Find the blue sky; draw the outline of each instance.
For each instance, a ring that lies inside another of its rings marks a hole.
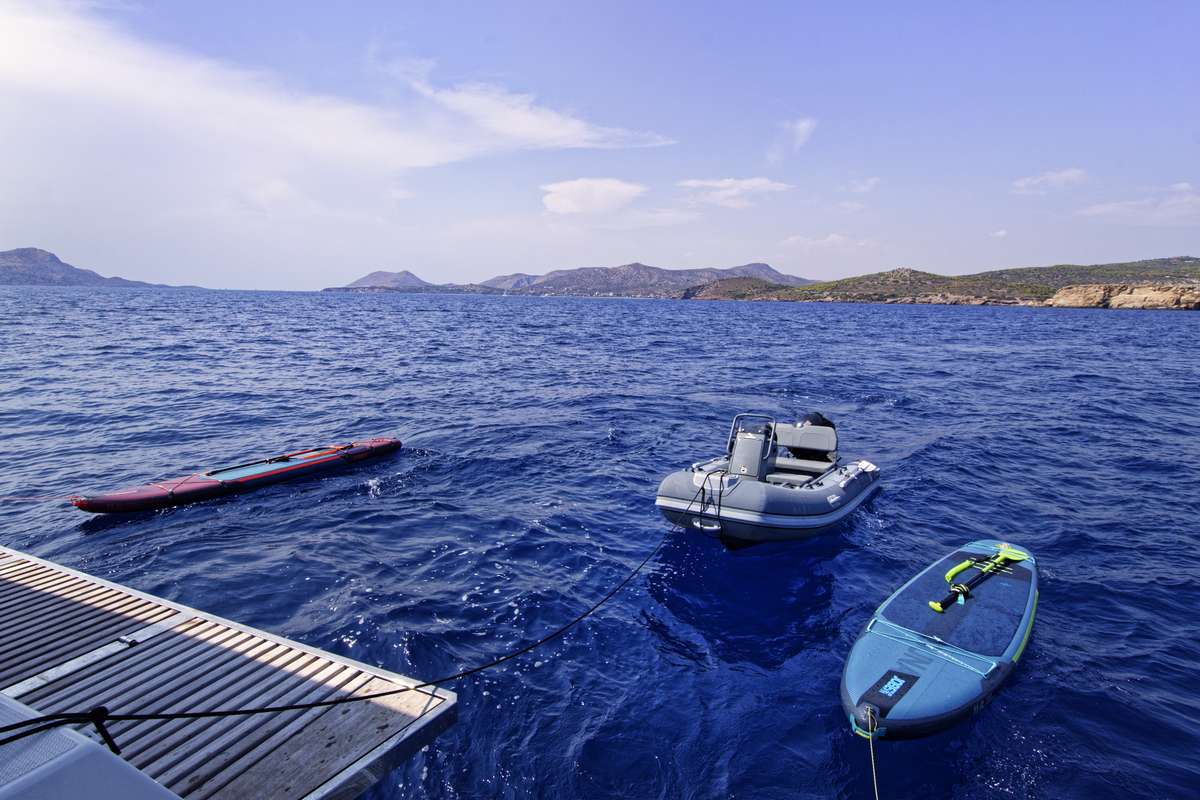
[[[542,3],[302,4],[40,3],[0,4],[0,248],[38,245],[105,274],[215,286],[307,289],[344,283],[374,269],[409,269],[432,281],[476,281],[501,273],[640,261],[663,266],[723,266],[764,260],[791,274],[827,278],[906,266],[953,274],[1006,266],[1101,262],[1200,253],[1200,77],[1194,61],[1200,5],[1180,4],[864,4]]]

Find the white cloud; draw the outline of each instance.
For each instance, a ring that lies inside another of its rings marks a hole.
[[[851,201],[841,201],[836,204],[836,208],[841,211],[848,213],[856,213],[864,210],[868,207],[861,202]]]
[[[1008,229],[998,229],[988,234],[990,237],[998,239],[1006,238],[1009,234]]]
[[[781,162],[787,153],[797,151],[808,143],[816,129],[818,122],[815,118],[803,117],[792,120],[787,120],[780,123],[780,132],[768,150],[767,156],[768,162],[775,163]]]
[[[873,176],[865,178],[850,181],[847,188],[849,192],[858,193],[868,193],[877,188],[881,181],[881,178],[877,176]]]
[[[782,126],[790,138],[792,149],[797,150],[805,145],[809,141],[817,126],[817,120],[810,118],[801,118],[783,122]]]
[[[638,184],[610,178],[580,178],[572,180],[554,183],[540,186],[546,193],[543,197],[543,204],[548,211],[557,214],[582,214],[610,212],[624,207],[646,191],[646,187]]]
[[[1153,227],[1181,227],[1200,226],[1200,195],[1187,189],[1176,189],[1172,186],[1173,192],[1164,196],[1125,201],[1096,204],[1081,209],[1077,212],[1080,216],[1105,219],[1131,225]]]
[[[665,137],[602,125],[540,104],[532,95],[481,82],[439,87],[429,79],[430,64],[411,64],[388,79],[402,90],[386,102],[371,103],[303,90],[275,76],[143,41],[88,11],[88,5],[0,2],[0,154],[0,186],[23,188],[0,193],[0,241],[28,242],[80,254],[82,264],[132,277],[243,286],[328,286],[329,255],[353,246],[376,255],[412,239],[401,224],[420,210],[396,189],[398,176],[410,170],[523,150],[649,146],[668,143]],[[171,272],[163,269],[163,251],[171,253]]]
[[[653,133],[598,126],[572,116],[537,105],[533,94],[515,93],[497,85],[480,82],[471,82],[439,89],[427,78],[434,65],[428,60],[406,60],[384,63],[373,50],[370,59],[376,69],[405,83],[416,92],[439,107],[467,120],[499,142],[511,142],[524,147],[557,148],[590,148],[605,149],[673,145],[673,140]]]
[[[1075,167],[1049,171],[1034,175],[1023,177],[1013,181],[1012,186],[1012,191],[1017,194],[1043,194],[1052,189],[1056,189],[1082,182],[1087,179],[1087,174],[1083,169]]]
[[[770,180],[764,177],[741,179],[730,178],[718,179],[692,179],[681,181],[677,184],[683,188],[697,190],[690,195],[688,202],[694,204],[708,204],[731,208],[744,208],[752,205],[752,196],[785,191],[793,188],[791,185]]]
[[[819,249],[838,249],[867,246],[869,241],[857,239],[838,233],[831,233],[823,237],[807,237],[799,235],[789,236],[779,243],[785,247],[794,247],[808,250]]]
[[[1189,192],[1193,190],[1192,184],[1185,182],[1179,182],[1171,184],[1167,187],[1169,191],[1184,192]]]

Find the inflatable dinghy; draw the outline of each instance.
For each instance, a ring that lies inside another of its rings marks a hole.
[[[102,494],[72,497],[71,501],[77,508],[94,513],[113,513],[146,511],[199,502],[230,494],[249,491],[269,484],[301,477],[394,452],[402,446],[400,440],[389,438],[374,438],[341,445],[308,449],[257,461]]]
[[[655,503],[669,520],[683,526],[725,537],[750,541],[805,538],[844,519],[879,488],[879,471],[872,462],[861,460],[847,463],[839,460],[836,428],[820,414],[813,414],[796,424],[778,422],[766,415],[740,414],[733,419],[725,454],[668,475],[660,484]]]
[[[928,567],[895,592],[877,610],[848,655],[841,684],[841,702],[854,732],[868,738],[914,738],[940,732],[979,711],[1010,675],[1030,639],[1038,597],[1037,561],[1029,552],[995,540],[979,540],[966,545]]]

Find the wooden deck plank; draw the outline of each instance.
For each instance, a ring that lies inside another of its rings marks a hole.
[[[0,546],[0,688],[42,712],[82,710],[103,703],[115,713],[199,711],[309,702],[416,684],[409,678],[313,648],[23,554]],[[421,689],[383,699],[288,712],[214,718],[110,722],[108,728],[122,746],[125,759],[168,788],[186,798],[229,800],[256,797],[343,797],[356,795],[453,722],[455,695],[444,690]],[[94,730],[84,724],[78,731],[95,739]]]
[[[180,711],[203,710],[226,707],[220,700],[246,679],[253,681],[274,681],[283,680],[289,667],[297,669],[314,659],[311,655],[268,642],[258,642],[246,652],[257,664],[254,669],[245,669],[245,661],[234,661],[210,675],[191,675],[185,682],[176,682],[175,690],[153,701],[153,708],[171,713]],[[194,731],[212,724],[214,719],[202,720],[176,721],[165,720],[121,723],[120,731],[124,741],[135,743],[141,737],[153,733],[156,741],[163,734],[163,730],[172,723],[190,726]]]
[[[313,722],[293,722],[298,728],[304,724],[304,736],[288,736],[283,744],[261,753],[253,765],[221,787],[236,797],[262,797],[269,791],[276,791],[283,797],[301,797],[318,788],[325,776],[339,772],[355,760],[355,754],[369,749],[382,733],[399,734],[426,711],[429,697],[418,692],[406,692],[365,702],[336,706]],[[354,693],[371,694],[394,688],[394,683],[373,678]],[[226,770],[231,773],[239,769],[236,763]],[[252,760],[254,752],[243,758]]]
[[[324,707],[305,711],[286,712],[243,719],[215,739],[206,740],[203,748],[186,759],[178,761],[156,779],[173,790],[186,796],[203,798],[214,792],[217,787],[213,785],[206,791],[203,785],[225,770],[241,756],[266,741],[277,747],[276,732],[295,717],[306,716],[315,719],[327,711]],[[367,679],[360,673],[346,665],[330,664],[322,673],[320,678],[309,683],[293,686],[273,700],[271,704],[287,704],[319,701],[334,695],[341,687],[356,686]],[[219,759],[211,757],[217,753],[221,755]]]
[[[147,608],[144,612],[103,625],[93,626],[84,633],[79,630],[54,630],[54,635],[64,637],[45,641],[40,645],[11,651],[14,655],[0,667],[0,685],[5,685],[38,673],[57,663],[62,663],[95,648],[99,644],[116,639],[161,616],[171,613],[169,609]]]
[[[68,681],[58,681],[47,684],[31,693],[29,698],[31,702],[50,703],[60,700],[66,693],[87,691],[89,687],[104,691],[115,681],[123,680],[131,671],[152,672],[157,671],[160,664],[174,652],[187,644],[188,639],[182,632],[176,635],[163,638],[120,658],[99,662]],[[215,635],[220,629],[214,624],[192,617],[196,624],[186,623],[184,627],[193,635],[204,635],[210,631]]]
[[[58,711],[71,706],[85,706],[99,702],[102,697],[104,703],[116,707],[118,703],[131,712],[141,708],[132,704],[135,699],[153,701],[156,697],[155,690],[162,686],[166,692],[176,685],[176,678],[185,678],[194,665],[204,666],[204,659],[214,659],[224,654],[236,659],[239,647],[253,646],[254,638],[236,631],[216,630],[212,648],[196,647],[194,642],[188,646],[170,653],[152,670],[141,670],[136,663],[124,662],[124,669],[107,682],[74,687],[70,694],[46,697],[39,705]],[[228,649],[219,647],[223,644],[231,645]]]
[[[15,558],[0,567],[0,578],[9,575],[20,575],[27,579],[31,579],[37,576],[63,574],[37,561],[26,558]]]
[[[88,623],[108,617],[123,617],[132,615],[142,609],[156,607],[153,603],[138,598],[125,596],[114,592],[99,598],[80,603],[58,601],[54,606],[38,611],[7,617],[14,627],[7,636],[0,635],[0,646],[6,650],[17,647],[31,639],[42,639],[46,630],[61,630],[80,623]]]
[[[9,602],[0,609],[0,613],[6,617],[21,613],[31,607],[53,605],[69,598],[83,603],[85,598],[113,592],[109,588],[95,585],[82,581],[72,581],[45,588],[34,586],[20,585],[23,591],[14,591],[7,594]]]
[[[39,658],[52,657],[62,661],[86,651],[85,642],[108,636],[115,638],[145,625],[147,620],[173,614],[173,609],[134,599],[127,602],[140,604],[121,607],[116,613],[100,608],[102,613],[62,618],[58,615],[47,615],[48,627],[26,629],[25,636],[8,640],[0,654],[0,671],[17,668],[18,664],[29,663]]]
[[[263,680],[261,671],[244,675],[237,681],[206,697],[204,701],[193,706],[186,706],[187,710],[209,710],[217,708],[245,708],[264,705],[284,690],[286,676],[269,676]],[[143,740],[139,741],[132,735],[124,737],[128,758],[142,768],[149,767],[175,747],[184,738],[194,735],[196,726],[194,720],[171,720],[160,722],[157,728],[150,728],[148,723],[143,723],[136,732]],[[330,663],[305,653],[301,663],[284,664],[281,669],[295,669],[295,675],[302,679],[311,677],[324,670]],[[228,717],[213,720],[206,727],[206,732],[218,731],[222,722],[232,724],[240,718]],[[146,737],[142,729],[154,733],[153,737]],[[157,769],[165,769],[166,765],[159,765]]]
[[[88,668],[131,647],[144,643],[165,632],[195,618],[190,612],[178,612],[165,619],[143,627],[129,635],[123,636],[98,648],[6,688],[0,690],[10,697],[19,698],[46,685]]]
[[[74,587],[100,588],[95,583],[73,575],[59,573],[44,569],[26,569],[19,564],[0,572],[0,602],[6,605],[19,600],[32,593],[62,592]]]
[[[34,572],[15,568],[0,574],[0,597],[5,605],[17,601],[31,593],[62,593],[74,587],[97,588],[96,584],[74,576],[46,570]]]

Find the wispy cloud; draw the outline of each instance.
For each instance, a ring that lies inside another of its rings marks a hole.
[[[767,160],[771,163],[778,163],[790,152],[796,152],[808,143],[816,129],[818,121],[810,117],[804,117],[785,121],[779,123],[779,130],[767,153]]]
[[[1043,194],[1052,189],[1057,189],[1083,182],[1087,177],[1085,170],[1077,167],[1072,167],[1048,171],[1039,174],[1018,178],[1012,182],[1012,191],[1016,194]]]
[[[384,60],[374,47],[367,58],[374,69],[403,83],[436,106],[461,118],[488,135],[498,144],[507,142],[520,147],[541,148],[584,148],[605,149],[659,146],[673,144],[673,140],[655,133],[596,125],[571,115],[538,105],[534,94],[512,92],[504,87],[484,82],[467,82],[448,87],[438,87],[430,79],[435,63],[424,59]]]
[[[612,178],[580,178],[572,180],[543,185],[543,205],[549,212],[557,214],[582,214],[611,212],[626,206],[647,190],[645,186]]]
[[[864,247],[871,243],[867,240],[858,239],[838,233],[830,233],[822,237],[808,237],[800,235],[789,236],[780,242],[781,246],[808,250],[821,249],[836,249]]]
[[[837,203],[835,207],[840,211],[847,213],[857,213],[866,209],[866,205],[860,202],[852,201],[842,201]]]
[[[244,286],[271,285],[284,277],[244,269],[246,252],[257,251],[256,263],[287,264],[292,285],[326,286],[329,253],[351,242],[374,259],[406,238],[400,227],[416,206],[401,202],[417,183],[397,178],[411,170],[528,150],[656,146],[670,142],[665,136],[594,123],[575,113],[550,108],[528,93],[476,82],[440,86],[431,77],[431,63],[411,63],[387,77],[375,70],[373,80],[389,79],[399,89],[385,102],[368,102],[302,89],[278,76],[155,44],[131,35],[82,4],[29,4],[0,2],[0,152],[23,156],[0,158],[0,185],[22,190],[0,192],[0,239],[64,247],[74,242],[94,260],[98,239],[108,258],[91,263],[100,269],[119,266],[128,276],[162,277],[148,252],[165,247],[178,254],[176,270],[209,271],[211,282]],[[65,226],[65,219],[88,219],[87,226]]]
[[[1001,239],[1005,238],[1009,235],[1009,231],[1006,229],[998,229],[993,231],[988,234],[991,238]]]
[[[867,193],[871,192],[878,187],[881,182],[881,178],[877,176],[871,176],[864,178],[850,181],[847,186],[847,190],[854,193]]]
[[[1200,194],[1191,190],[1190,186],[1184,184],[1184,188],[1178,188],[1176,184],[1168,194],[1132,200],[1097,204],[1085,207],[1077,212],[1080,216],[1104,219],[1128,225],[1152,227],[1185,227],[1200,226]]]
[[[681,181],[677,185],[683,188],[694,190],[687,200],[692,204],[707,204],[731,208],[744,208],[752,205],[752,198],[758,195],[787,191],[793,186],[763,177],[754,178],[692,179]]]

